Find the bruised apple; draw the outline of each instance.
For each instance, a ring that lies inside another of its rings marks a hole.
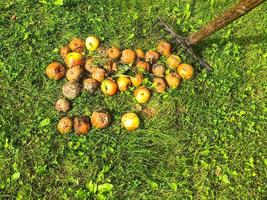
[[[134,93],[135,99],[136,99],[138,103],[145,103],[150,99],[151,95],[150,90],[144,86],[141,86],[137,88]]]
[[[139,48],[135,50],[136,54],[138,59],[143,60],[145,59],[145,54],[143,50]]]
[[[111,60],[110,60],[103,66],[107,72],[108,73],[116,72],[118,69],[117,63]]]
[[[68,117],[64,117],[59,120],[57,127],[58,131],[62,134],[66,134],[70,132],[71,132],[71,131],[73,127],[73,122],[72,118],[67,116]]]
[[[150,50],[146,52],[145,58],[146,62],[153,63],[157,62],[160,58],[160,54],[158,52],[151,50]]]
[[[61,99],[57,100],[57,101],[55,105],[55,109],[59,112],[68,112],[70,110],[71,106],[71,104],[69,100],[65,99]]]
[[[95,36],[90,36],[86,38],[85,44],[86,48],[90,51],[95,51],[100,45],[100,40]]]
[[[104,94],[110,96],[112,96],[116,94],[118,90],[118,87],[115,81],[110,78],[103,80],[101,84],[101,89]]]
[[[167,55],[171,54],[172,49],[171,44],[170,44],[167,42],[162,40],[158,42],[157,47],[157,51],[164,56],[169,56]]]
[[[85,66],[84,66],[87,72],[88,71],[89,73],[93,73],[96,68],[98,68],[98,66],[94,63],[94,59],[91,57],[87,59],[86,58]]]
[[[83,71],[83,69],[79,66],[75,66],[67,70],[66,77],[69,82],[75,82],[79,81],[80,77],[81,78]]]
[[[110,47],[112,48],[109,48],[107,52],[108,56],[109,59],[114,60],[118,60],[121,56],[121,52],[119,48],[115,47]]]
[[[68,53],[65,58],[64,60],[66,64],[69,68],[76,66],[80,66],[84,64],[84,62],[83,58],[81,54],[77,52],[70,52],[72,53]]]
[[[78,38],[74,38],[74,40],[73,38],[69,44],[69,48],[74,52],[78,52],[80,53],[84,50],[85,44],[85,43],[82,39]]]
[[[174,89],[178,87],[181,83],[181,79],[179,75],[177,73],[173,72],[171,73],[170,73],[167,75],[166,75],[165,79],[170,88]]]
[[[67,54],[71,52],[71,48],[70,50],[69,46],[64,46],[66,47],[62,47],[60,50],[60,55],[64,58],[65,58]]]
[[[181,78],[187,80],[191,79],[194,75],[194,69],[191,65],[187,64],[180,64],[177,69],[177,71]]]
[[[172,55],[168,56],[168,57],[166,61],[166,64],[172,68],[176,69],[180,63],[181,61],[180,57],[176,55]]]
[[[83,116],[81,117],[75,117],[74,120],[74,130],[77,135],[87,135],[87,134],[91,127],[90,121],[88,117],[87,116]]]
[[[164,77],[165,72],[166,70],[164,66],[156,63],[156,65],[155,63],[152,67],[152,72],[155,77]]]
[[[135,62],[136,58],[136,54],[135,51],[134,51],[131,49],[126,49],[122,51],[121,62],[124,64],[133,64],[131,63]]]
[[[134,113],[127,113],[123,115],[121,119],[121,120],[123,127],[129,131],[132,131],[137,129],[138,127],[139,129],[140,124],[140,120],[138,116]]]
[[[91,119],[91,123],[94,128],[99,129],[107,128],[111,123],[111,118],[109,114],[110,113],[104,112],[98,112],[94,111],[92,114]]]
[[[166,84],[163,78],[154,78],[153,81],[153,85],[155,89],[158,93],[163,93],[166,89]]]
[[[150,67],[149,63],[148,63],[144,61],[139,60],[138,62],[137,60],[136,66],[138,70],[138,71],[142,73],[143,72],[149,72],[150,71]]]
[[[132,83],[133,86],[138,87],[141,85],[144,79],[143,75],[138,73],[138,75],[137,73],[134,77],[130,77],[130,79]]]
[[[99,86],[98,80],[97,82],[96,80],[91,78],[88,78],[84,80],[83,83],[83,89],[90,94],[94,94],[98,88]]]
[[[130,78],[129,78],[125,76],[121,75],[117,80],[117,84],[120,91],[122,91],[122,92],[127,90],[131,85],[131,81]]]
[[[63,95],[67,98],[71,100],[77,97],[80,93],[81,89],[78,83],[76,82],[68,82],[64,84],[62,90]]]
[[[94,69],[91,75],[92,78],[100,82],[104,80],[105,78],[105,74],[106,74],[104,69],[100,68],[99,69],[98,67]]]
[[[66,71],[64,67],[61,63],[57,62],[53,62],[49,64],[46,69],[46,75],[51,79],[58,80],[64,77],[66,73]]]

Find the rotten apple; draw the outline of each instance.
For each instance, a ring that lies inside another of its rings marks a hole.
[[[72,53],[68,53],[65,58],[64,60],[66,64],[69,68],[76,66],[80,66],[84,64],[84,60],[82,55],[80,53],[76,52],[70,52]]]
[[[74,120],[74,130],[77,135],[87,135],[87,134],[91,127],[90,121],[88,117],[87,116],[83,116],[81,117],[75,117]]]
[[[58,131],[62,134],[66,134],[70,132],[71,132],[71,131],[73,128],[73,121],[71,117],[67,116],[68,117],[64,117],[59,120],[57,127]]]
[[[46,69],[46,75],[50,78],[56,80],[58,80],[64,77],[66,73],[66,71],[64,67],[61,63],[57,62],[53,62],[49,64]]]
[[[91,119],[91,123],[94,128],[99,129],[107,128],[111,123],[111,115],[110,117],[109,113],[105,112],[98,112],[94,111],[92,114]]]
[[[170,73],[167,75],[166,75],[165,79],[170,88],[174,89],[178,87],[181,83],[181,79],[179,75],[177,73],[173,72],[171,73]]]
[[[135,51],[134,51],[131,49],[126,49],[122,51],[121,62],[124,64],[133,64],[131,63],[135,62],[136,58],[136,54]]]

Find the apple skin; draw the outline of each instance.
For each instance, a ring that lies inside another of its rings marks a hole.
[[[136,52],[131,49],[126,49],[122,51],[121,62],[124,64],[131,64],[135,62],[136,58]]]
[[[95,51],[100,45],[100,40],[95,36],[90,36],[86,38],[85,44],[86,48],[90,51]]]
[[[172,55],[168,56],[168,57],[166,61],[166,64],[170,67],[174,69],[176,69],[180,63],[181,61],[180,57],[176,55]]]
[[[91,127],[90,121],[88,117],[84,116],[80,117],[75,117],[74,120],[74,130],[77,135],[87,135],[87,134]]]
[[[136,66],[139,72],[141,73],[145,72],[149,72],[150,71],[150,67],[149,63],[148,63],[144,61],[139,60],[138,62],[137,60]]]
[[[80,66],[84,64],[84,60],[82,55],[80,53],[76,52],[70,52],[72,53],[68,53],[65,58],[64,60],[66,64],[69,68],[76,66]]]
[[[178,87],[181,83],[181,79],[179,75],[177,73],[173,72],[171,73],[170,73],[167,75],[166,75],[165,79],[170,88],[174,89]]]
[[[138,59],[143,60],[145,59],[145,54],[143,50],[139,48],[138,47],[135,51]]]
[[[131,86],[131,82],[130,78],[129,78],[125,76],[120,76],[117,80],[117,84],[119,89],[121,92],[125,91]]]
[[[81,78],[83,71],[83,69],[79,66],[75,66],[67,70],[66,77],[69,82],[75,82],[79,81],[80,77]]]
[[[115,81],[111,79],[106,79],[102,81],[101,85],[101,89],[102,91],[105,95],[112,96],[116,94],[118,90],[118,87]]]
[[[151,50],[150,50],[146,52],[145,58],[146,62],[152,63],[156,63],[160,58],[160,54],[158,52]]]
[[[111,115],[110,117],[109,113],[105,112],[98,112],[94,111],[92,114],[91,119],[91,123],[94,128],[99,129],[107,128],[111,123]]]
[[[153,85],[155,88],[155,89],[158,93],[162,93],[165,92],[166,88],[166,84],[163,78],[154,78],[153,81]]]
[[[58,80],[64,78],[66,74],[66,70],[62,64],[58,62],[53,62],[51,63],[47,66],[46,71],[45,70],[47,76],[51,79]]]
[[[72,131],[73,127],[73,122],[72,118],[67,116],[68,117],[64,117],[59,120],[57,127],[58,131],[62,134],[66,134]]]
[[[109,59],[114,60],[118,60],[121,56],[121,52],[119,48],[115,47],[112,47],[108,49],[107,54]]]
[[[170,44],[168,42],[161,40],[160,42],[159,40],[157,47],[157,51],[161,54],[166,57],[167,56],[170,54],[171,54],[172,48]]]
[[[103,81],[105,78],[105,76],[106,74],[104,69],[100,68],[96,67],[98,68],[94,68],[93,73],[92,71],[91,77],[99,82]]]
[[[137,102],[142,104],[143,103],[149,102],[147,101],[150,99],[151,95],[150,90],[144,86],[141,86],[137,88],[134,92],[135,100],[136,98]]]
[[[138,87],[141,85],[144,79],[143,75],[138,73],[138,75],[137,73],[134,77],[130,77],[130,79],[132,83],[133,86]]]
[[[71,104],[69,100],[65,99],[61,99],[57,100],[57,101],[55,105],[55,109],[59,112],[68,112],[70,110],[71,106]]]
[[[164,66],[160,64],[156,63],[152,66],[152,72],[155,77],[164,77],[164,75],[166,70]]]
[[[138,127],[139,129],[140,124],[140,120],[138,116],[134,113],[127,113],[123,115],[121,119],[122,126],[129,131],[133,131],[137,129]]]
[[[194,69],[191,65],[187,64],[180,64],[177,69],[177,71],[181,78],[187,80],[191,79],[194,75]]]
[[[83,52],[85,45],[85,43],[82,39],[78,38],[74,38],[74,40],[73,38],[69,44],[69,48],[74,52],[79,52],[79,53]]]
[[[90,94],[93,94],[91,95],[95,94],[96,90],[98,89],[99,85],[98,81],[95,81],[97,80],[90,78],[88,78],[84,80],[83,83],[83,89]]]
[[[64,58],[65,58],[67,54],[71,52],[71,48],[70,50],[69,46],[65,46],[61,48],[60,51],[60,55]]]

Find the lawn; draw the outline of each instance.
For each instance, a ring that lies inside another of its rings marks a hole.
[[[79,137],[74,134],[63,136],[57,132],[56,125],[61,115],[54,108],[54,103],[61,95],[61,88],[66,80],[56,81],[48,79],[44,72],[47,65],[52,61],[62,61],[57,50],[74,37],[85,38],[92,34],[99,36],[104,44],[132,48],[140,47],[147,50],[154,48],[159,36],[157,30],[149,32],[156,17],[161,17],[179,33],[185,35],[198,29],[237,1],[217,0],[156,0],[132,0],[128,1],[112,0],[55,0],[0,0],[0,7],[0,179],[0,199],[154,199],[267,199],[267,193],[267,13],[267,2],[198,45],[196,49],[213,67],[213,72],[200,71],[195,80],[184,82],[180,88],[161,95],[154,94],[150,101],[141,107],[134,100],[131,91],[112,97],[106,97],[99,91],[95,97],[84,93],[73,101],[73,108],[69,115],[90,115],[95,109],[106,109],[111,113],[113,123],[109,128],[102,130],[92,129],[86,137]],[[122,114],[130,111],[138,113],[142,120],[142,128],[130,133],[121,128],[120,121]],[[184,60],[200,67],[181,52],[178,46],[178,51]]]

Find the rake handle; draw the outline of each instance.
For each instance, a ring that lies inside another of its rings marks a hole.
[[[241,0],[239,3],[228,10],[226,12],[209,23],[204,27],[200,30],[195,33],[191,34],[188,39],[189,44],[192,45],[196,44],[201,41],[203,40],[215,32],[216,32],[235,20],[239,18],[247,13],[262,3],[267,0]]]

